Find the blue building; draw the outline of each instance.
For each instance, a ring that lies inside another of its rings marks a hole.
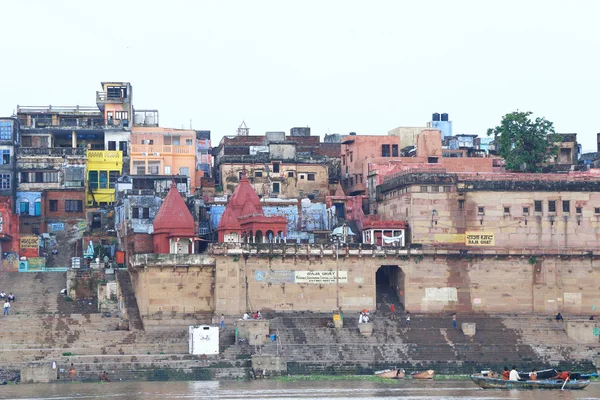
[[[429,127],[440,130],[442,134],[442,140],[447,137],[453,136],[452,125],[452,121],[449,121],[449,115],[446,113],[438,114],[440,113],[433,113],[432,117],[432,121],[428,125]]]

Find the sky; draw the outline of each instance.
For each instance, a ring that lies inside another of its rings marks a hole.
[[[434,112],[449,113],[455,133],[485,134],[488,128],[498,125],[503,115],[518,109],[552,121],[558,133],[577,133],[585,151],[596,151],[596,133],[600,131],[600,124],[595,122],[600,88],[600,43],[600,1],[509,0],[375,1],[332,0],[218,1],[93,1],[1,0],[0,47],[3,53],[0,75],[0,115],[11,115],[18,105],[93,105],[101,81],[131,81],[135,108],[159,109],[161,126],[179,128],[210,129],[214,146],[225,135],[233,135],[243,119],[255,136],[268,131],[287,131],[296,126],[310,126],[313,135],[330,133],[385,134],[397,126],[424,126]]]

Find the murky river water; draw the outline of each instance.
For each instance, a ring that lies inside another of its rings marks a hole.
[[[299,399],[458,399],[537,399],[542,400],[565,399],[600,399],[600,383],[594,383],[582,391],[528,391],[482,390],[469,381],[400,381],[388,384],[382,383],[351,381],[310,381],[288,382],[260,381],[230,381],[214,382],[200,381],[198,382],[116,382],[107,384],[87,383],[72,383],[0,386],[0,399],[102,399],[113,400],[228,399],[279,399],[292,400]]]

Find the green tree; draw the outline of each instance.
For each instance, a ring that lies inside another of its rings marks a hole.
[[[492,129],[488,129],[487,136],[494,136],[498,150],[498,154],[505,160],[505,165],[506,169],[526,172],[534,172],[539,171],[541,165],[556,153],[556,149],[553,138],[555,133],[553,123],[543,118],[531,119],[532,111],[523,112],[517,111],[507,114],[502,119],[500,125]]]

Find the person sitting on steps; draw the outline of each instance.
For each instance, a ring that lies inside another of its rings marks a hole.
[[[555,316],[555,318],[556,322],[560,322],[564,321],[563,317],[560,312]]]

